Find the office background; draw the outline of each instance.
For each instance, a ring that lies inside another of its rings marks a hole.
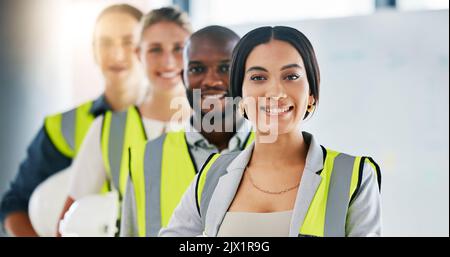
[[[448,1],[444,0],[337,0],[173,0],[20,0],[22,1],[0,1],[0,36],[2,43],[0,50],[0,111],[1,115],[0,138],[0,196],[6,191],[10,180],[15,176],[20,162],[25,156],[27,146],[41,125],[45,115],[65,110],[94,97],[102,92],[103,85],[92,55],[91,40],[93,26],[96,16],[102,8],[113,3],[126,2],[135,5],[144,11],[174,3],[189,11],[195,29],[212,24],[226,25],[241,35],[260,25],[286,25],[295,27],[305,33],[314,45],[321,70],[321,97],[318,110],[306,124],[305,129],[315,134],[322,144],[334,149],[360,155],[370,155],[382,166],[383,180],[382,196],[383,202],[383,236],[449,236],[449,18]]]

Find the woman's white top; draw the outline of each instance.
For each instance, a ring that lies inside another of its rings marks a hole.
[[[292,209],[291,211],[286,211],[265,213],[243,212],[227,212],[219,229],[217,237],[285,237],[289,236],[289,231],[292,213]]]

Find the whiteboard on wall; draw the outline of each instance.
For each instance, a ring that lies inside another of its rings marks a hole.
[[[242,35],[254,28],[265,25],[285,25],[295,27],[304,33],[311,41],[315,49],[321,72],[321,82],[320,103],[317,111],[305,125],[304,129],[313,133],[323,145],[333,149],[357,155],[368,155],[373,157],[382,168],[383,236],[449,236],[449,230],[449,31],[449,11],[444,11],[406,12],[387,11],[365,16],[283,23],[241,25],[232,27],[238,34]]]

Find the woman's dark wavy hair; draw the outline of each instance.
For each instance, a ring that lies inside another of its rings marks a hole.
[[[277,26],[273,27],[267,26],[255,29],[247,33],[239,42],[234,49],[232,57],[230,73],[230,94],[234,97],[242,97],[242,87],[245,74],[245,64],[249,55],[256,46],[270,42],[272,40],[278,40],[286,42],[293,46],[298,51],[302,58],[305,66],[310,92],[314,97],[315,101],[314,105],[318,104],[319,96],[320,74],[319,68],[314,50],[308,38],[302,33],[294,28],[282,26]],[[305,118],[310,114],[307,111]]]

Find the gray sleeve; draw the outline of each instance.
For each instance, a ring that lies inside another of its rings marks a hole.
[[[122,206],[122,210],[120,226],[120,237],[137,237],[138,235],[136,204],[134,192],[134,187],[129,176],[127,183],[126,192],[123,199]]]
[[[161,229],[158,236],[165,237],[191,237],[198,236],[202,235],[203,228],[200,216],[197,209],[195,196],[196,190],[195,190],[197,179],[197,175],[191,184],[184,194],[180,202],[176,208],[171,218],[167,227]]]
[[[347,236],[352,237],[360,237],[381,236],[382,225],[381,210],[381,196],[378,184],[377,172],[367,160],[364,164],[361,182],[359,190],[355,198],[349,207],[347,216],[346,231]]]

